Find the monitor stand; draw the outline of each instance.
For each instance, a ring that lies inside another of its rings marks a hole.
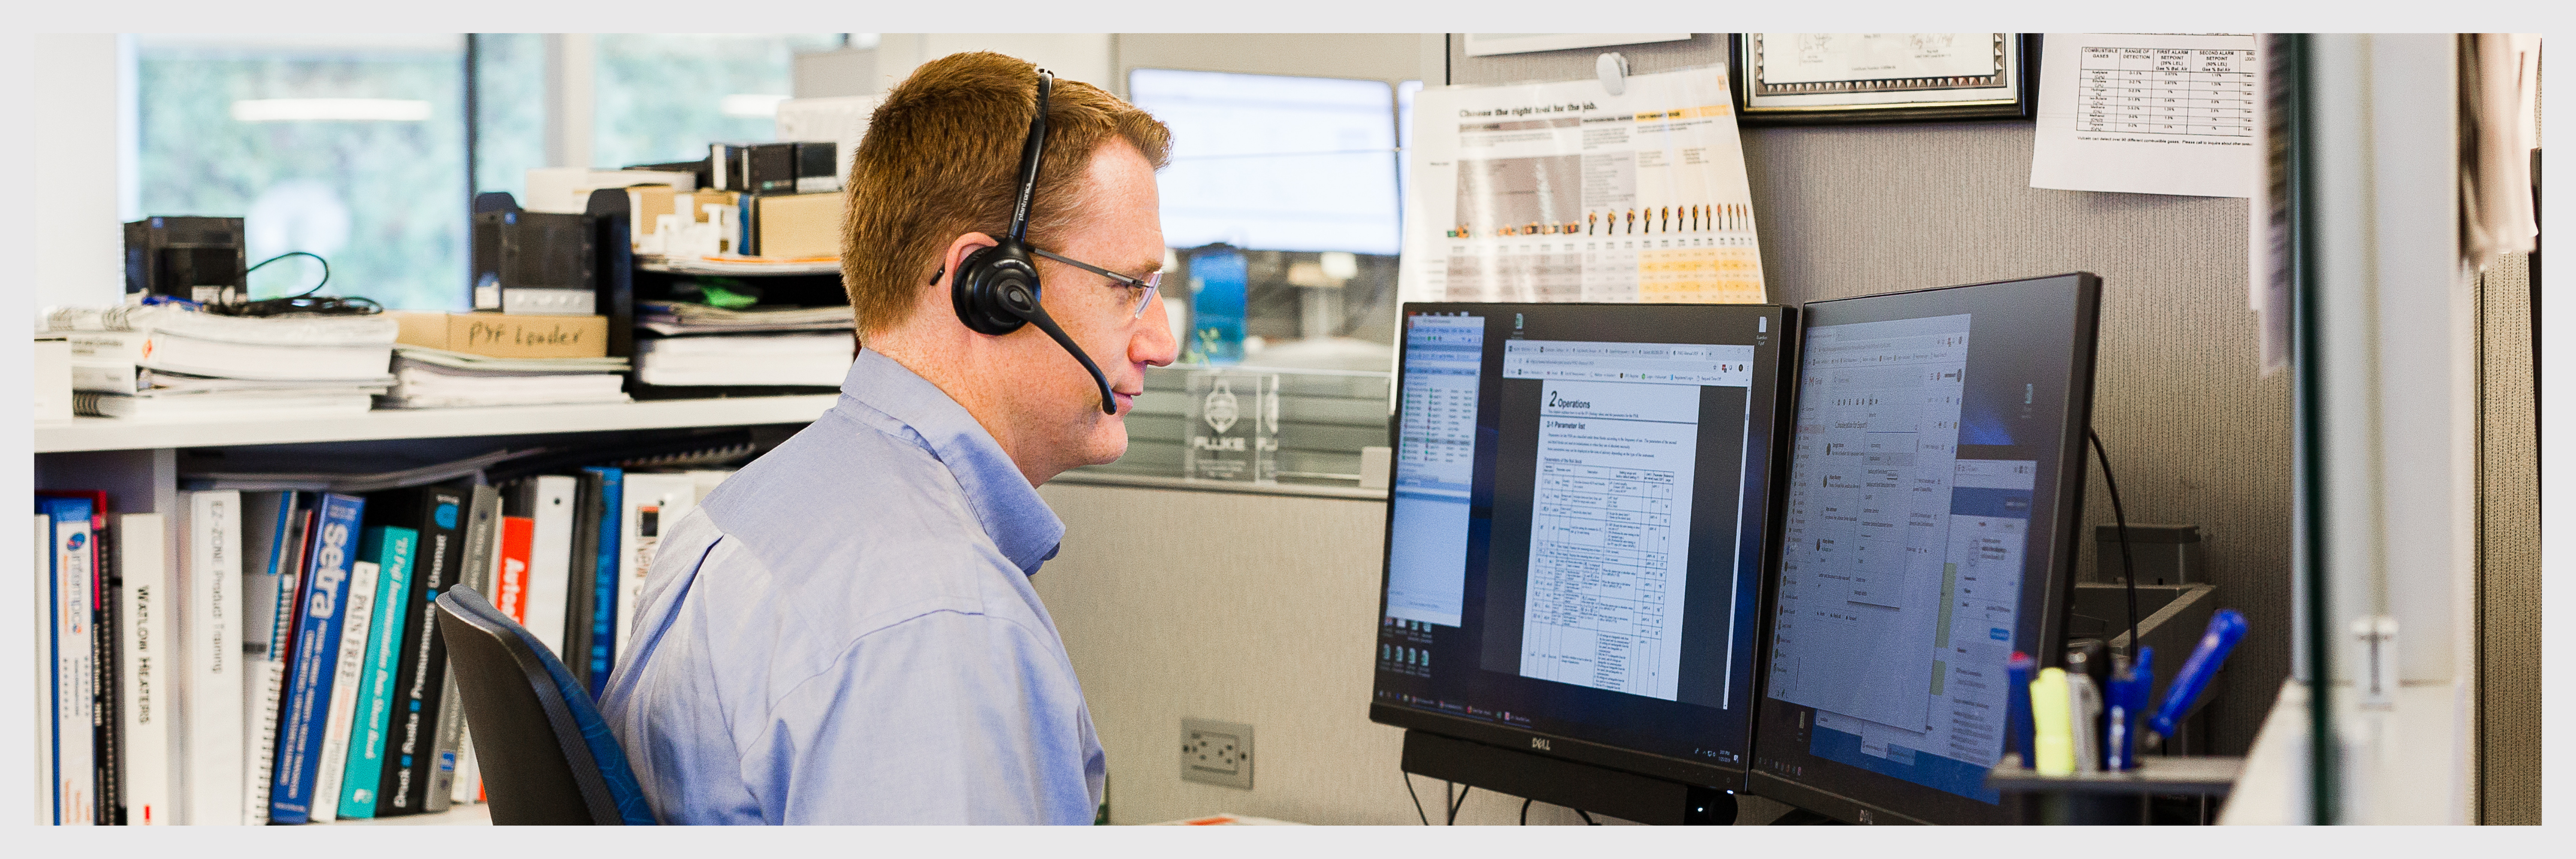
[[[1658,779],[1592,765],[1413,730],[1406,732],[1400,768],[1405,772],[1483,788],[1490,791],[1642,823],[1661,825],[1731,825],[1737,814],[1736,796],[1725,790]]]

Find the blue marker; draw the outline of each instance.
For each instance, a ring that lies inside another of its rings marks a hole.
[[[2173,734],[2180,720],[2187,715],[2236,644],[2245,634],[2247,626],[2242,614],[2232,609],[2222,609],[2215,613],[2198,645],[2181,667],[2162,705],[2149,724],[2150,735],[2158,740]]]
[[[2028,654],[2016,651],[2010,657],[2007,663],[2008,677],[2007,734],[2009,746],[2007,750],[2019,754],[2021,768],[2030,769],[2035,767],[2034,728],[2030,690],[2034,667],[2033,660]]]
[[[2117,771],[2133,770],[2137,767],[2136,752],[2136,738],[2144,712],[2151,699],[2153,647],[2141,647],[2134,664],[2117,671],[2111,681],[2106,769]]]

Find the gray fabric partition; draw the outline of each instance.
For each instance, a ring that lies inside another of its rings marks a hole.
[[[2542,624],[2541,531],[2538,479],[2539,445],[2528,259],[2515,254],[2496,263],[2479,279],[2480,385],[2478,612],[2478,822],[2490,824],[2536,825],[2541,823],[2542,688],[2540,638]]]
[[[2247,203],[2241,199],[2051,191],[2027,187],[2034,126],[2028,120],[1961,123],[1746,128],[1743,137],[1770,297],[1786,303],[2084,270],[2103,276],[2105,293],[2094,424],[2109,450],[2132,522],[2199,523],[2210,536],[2209,554],[2222,605],[2244,611],[2252,630],[2231,661],[2210,711],[2210,753],[2243,754],[2290,668],[2290,404],[2287,372],[2262,377],[2256,363],[2257,322],[2246,301]],[[1590,78],[1601,50],[1619,50],[1637,73],[1722,64],[1727,56],[1723,34],[1699,34],[1685,42],[1470,58],[1452,33],[1447,56],[1451,84],[1478,84]],[[2111,522],[2110,505],[2097,471],[2088,474],[2085,522]],[[2089,574],[2090,542],[2080,554]]]

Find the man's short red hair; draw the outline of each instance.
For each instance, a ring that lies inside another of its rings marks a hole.
[[[926,64],[884,96],[852,161],[842,259],[843,279],[862,337],[904,323],[938,270],[947,247],[958,236],[972,231],[1005,236],[1018,178],[1015,174],[1034,111],[1037,77],[1034,64],[995,52],[954,53]],[[1091,84],[1058,79],[1050,95],[1047,144],[1032,205],[1029,241],[1049,247],[1081,209],[1082,180],[1092,154],[1109,139],[1125,140],[1159,170],[1168,162],[1169,129],[1149,114]]]

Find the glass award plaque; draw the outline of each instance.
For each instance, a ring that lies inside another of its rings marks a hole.
[[[1273,373],[1227,370],[1192,371],[1188,380],[1189,403],[1183,474],[1189,479],[1249,482],[1276,482],[1279,415],[1279,376]]]

